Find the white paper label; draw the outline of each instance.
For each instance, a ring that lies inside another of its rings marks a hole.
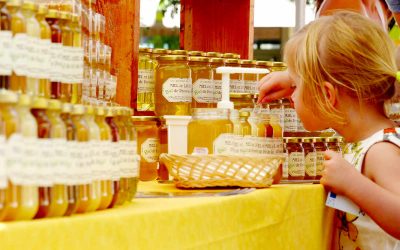
[[[36,153],[35,153],[37,165],[39,167],[40,177],[39,182],[40,180],[40,186],[45,187],[49,187],[53,185],[53,182],[55,178],[55,170],[52,165],[50,160],[53,156],[52,147],[51,149],[50,139],[39,139],[35,141],[35,145]]]
[[[305,174],[305,170],[304,153],[300,152],[292,152],[294,153],[290,153],[288,159],[288,171],[289,175],[293,177],[297,177],[304,176]]]
[[[51,54],[50,63],[50,71],[49,69],[50,75],[50,80],[53,82],[61,82],[62,78],[62,59],[63,47],[61,43],[51,43],[50,48],[50,56]]]
[[[144,69],[139,69],[138,74],[138,93],[154,93],[155,89],[154,70]]]
[[[311,152],[307,154],[305,158],[305,171],[308,176],[316,176],[316,152]]]
[[[297,115],[295,109],[291,108],[285,108],[284,111],[284,131],[287,132],[297,132]]]
[[[206,79],[198,79],[193,85],[193,98],[199,103],[214,103],[214,83],[212,80]]]
[[[159,139],[155,138],[147,138],[141,145],[141,156],[144,161],[151,163],[157,162],[159,158],[160,152],[160,143]]]
[[[323,164],[325,159],[324,158],[324,152],[322,151],[317,151],[316,154],[316,174],[317,176],[321,176],[322,174],[323,168],[324,170],[324,166]]]
[[[191,78],[169,78],[162,86],[162,93],[164,97],[165,98],[166,98],[168,102],[188,102],[188,103],[192,102],[192,83]]]
[[[289,158],[287,152],[286,155],[285,160],[282,166],[282,178],[284,179],[288,179],[288,174],[289,176],[288,169],[288,162]]]
[[[17,76],[26,76],[27,72],[26,68],[27,68],[28,63],[27,48],[28,39],[26,34],[22,33],[18,33],[13,37],[11,54],[13,63],[13,70]]]
[[[111,174],[111,179],[114,181],[116,181],[120,179],[119,162],[118,158],[119,150],[118,143],[116,142],[111,142],[109,149],[110,170]]]
[[[250,81],[246,80],[245,82],[244,80],[244,93],[249,93],[254,94],[258,93],[257,84],[259,83],[256,81]]]
[[[10,74],[11,76],[13,63],[12,58],[10,53],[12,48],[12,32],[10,31],[0,31],[0,75],[5,76],[9,76]]]
[[[41,56],[41,41],[39,38],[33,37],[29,37],[29,43],[28,47],[29,51],[29,59],[28,72],[28,76],[32,77],[33,78],[39,79],[41,75],[41,67],[43,58]]]
[[[244,81],[242,80],[237,80],[231,79],[230,82],[230,92],[233,93],[244,93],[244,89],[245,89],[244,85]]]
[[[50,70],[52,66],[51,65],[51,55],[50,51],[51,47],[51,40],[49,39],[40,39],[38,43],[39,54],[37,56],[39,60],[39,67],[38,78],[43,79],[50,79]]]
[[[275,108],[277,109],[270,109],[270,114],[273,115],[274,115],[278,116],[279,120],[279,123],[282,128],[284,127],[284,110],[280,108]]]
[[[214,96],[214,103],[216,103],[220,101],[221,101],[222,97],[222,80],[214,80],[214,89],[215,87]]]

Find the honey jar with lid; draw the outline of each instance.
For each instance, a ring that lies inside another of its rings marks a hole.
[[[304,149],[302,146],[301,142],[301,138],[292,137],[287,139],[286,148],[286,152],[288,156],[288,180],[303,180],[305,176],[305,164]]]
[[[311,138],[303,138],[302,141],[302,145],[304,150],[305,160],[305,179],[308,180],[314,180],[316,177],[316,151],[313,145],[313,139]]]
[[[327,149],[327,147],[324,141],[324,138],[318,137],[313,139],[313,144],[316,151],[316,179],[320,179],[324,168],[323,161],[324,163],[324,153]]]
[[[241,77],[241,79],[244,83],[244,93],[249,93],[254,94],[258,93],[257,84],[257,74],[242,74]],[[256,66],[256,61],[252,60],[241,60],[240,63],[240,67],[247,68],[255,68]]]
[[[155,85],[154,72],[155,68],[154,63],[155,59],[151,57],[153,49],[148,48],[140,48],[139,51],[138,74],[137,102],[137,111],[154,111],[155,107],[154,104]]]
[[[244,86],[244,82],[242,78],[242,74],[236,73],[232,73],[234,74],[230,74],[230,93],[245,93]],[[228,67],[240,67],[240,60],[238,59],[225,59],[225,66]]]
[[[341,146],[340,143],[341,138],[337,137],[328,137],[324,139],[326,140],[325,141],[327,149],[333,151],[340,153],[342,152]]]
[[[212,73],[214,86],[214,103],[218,103],[222,98],[222,74],[220,74],[216,73],[216,68],[221,67],[225,65],[224,60],[225,59],[219,58],[211,58],[210,61],[210,65],[212,69]],[[206,54],[209,55],[207,54],[212,53],[210,52]]]
[[[212,108],[216,106],[214,98],[214,93],[215,91],[213,79],[213,70],[210,65],[209,58],[204,57],[193,56],[189,58],[189,66],[191,71],[191,75],[193,86],[193,97],[192,108]]]

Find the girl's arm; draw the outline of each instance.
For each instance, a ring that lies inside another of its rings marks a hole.
[[[352,166],[338,154],[330,151],[326,153],[325,169],[320,182],[336,193],[345,195],[354,202],[365,212],[384,230],[395,238],[400,239],[400,149],[393,144],[385,143],[379,143],[371,147],[366,156],[364,163],[364,172],[366,176],[362,175]]]

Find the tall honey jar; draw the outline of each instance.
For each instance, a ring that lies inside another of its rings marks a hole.
[[[230,74],[230,93],[245,93],[244,86],[244,82],[242,78],[242,74],[236,73],[232,73],[234,74]],[[225,59],[225,66],[230,67],[240,67],[240,63],[239,59]]]
[[[186,56],[173,55],[171,56],[160,56],[158,59],[158,64],[156,70],[155,112],[158,116],[169,115],[189,115],[192,101],[192,86],[191,73]]]
[[[293,138],[288,138],[286,145],[286,152],[288,156],[288,180],[303,180],[305,176],[305,163],[304,150],[301,144],[301,138],[291,137]]]
[[[51,45],[51,35],[52,35],[50,27],[45,18],[48,12],[48,9],[46,5],[40,4],[38,10],[36,14],[36,18],[39,23],[40,27],[40,48],[41,56],[44,58],[41,63],[42,69],[43,69],[40,76],[39,85],[39,92],[38,96],[46,98],[50,98],[51,89],[50,80],[50,72],[51,64],[50,66],[51,53],[50,49]]]
[[[225,66],[224,59],[220,58],[215,58],[215,57],[210,59],[210,65],[212,69],[212,73],[214,86],[214,103],[218,103],[222,98],[222,74],[220,74],[216,73],[216,69],[219,67]],[[215,53],[217,55],[220,53],[213,52],[209,52],[208,54],[207,52],[207,57],[209,54],[213,55]]]
[[[148,48],[140,48],[139,51],[138,74],[137,100],[137,111],[154,111],[155,108],[154,103],[155,84],[153,59],[151,57],[152,49]]]
[[[316,177],[316,153],[315,149],[313,145],[313,139],[311,138],[303,138],[302,141],[302,145],[304,150],[305,160],[305,179],[308,180],[314,180]]]
[[[229,133],[233,133],[233,125],[229,118],[229,110],[225,109],[201,108],[193,109],[193,115],[192,119],[189,123],[188,128],[188,154],[196,153],[203,154],[214,154],[214,143],[216,143],[216,139],[222,134]],[[206,134],[203,133],[207,130]]]
[[[241,80],[243,81],[244,85],[244,89],[243,93],[249,93],[254,94],[258,93],[257,84],[257,74],[241,74]],[[256,61],[252,60],[241,60],[240,63],[240,67],[247,68],[255,68],[256,66]]]
[[[193,86],[193,97],[192,108],[212,108],[217,106],[215,102],[214,97],[215,88],[213,80],[213,70],[210,65],[209,58],[205,57],[193,56],[189,58],[189,66],[191,71],[191,75]]]
[[[324,168],[323,162],[324,164],[324,154],[327,149],[327,147],[324,141],[324,138],[318,137],[313,139],[313,144],[316,151],[316,179],[320,179],[322,175],[322,172]]]
[[[10,51],[12,44],[12,37],[13,35],[11,29],[11,17],[6,7],[7,0],[0,0],[0,49],[3,51],[0,55],[0,88],[9,89],[9,84],[10,78],[12,71],[12,60]]]
[[[133,116],[132,119],[135,128],[137,132],[137,150],[141,157],[139,178],[143,181],[147,181],[156,179],[158,175],[157,171],[158,163],[160,152],[160,146],[159,131],[157,123],[159,118],[152,116]]]

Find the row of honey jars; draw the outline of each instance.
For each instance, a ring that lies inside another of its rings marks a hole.
[[[48,100],[41,98],[35,98],[32,103],[29,96],[23,95],[18,98],[16,94],[3,89],[0,93],[1,107],[1,123],[7,142],[6,148],[18,150],[18,143],[33,143],[38,139],[48,147],[57,147],[62,140],[78,142],[75,147],[80,143],[90,141],[94,144],[98,144],[99,140],[108,141],[112,138],[115,142],[119,140],[136,140],[136,135],[130,119],[130,111],[124,108],[110,109],[88,107],[78,105],[62,104],[57,100]],[[28,169],[23,169],[14,163],[20,161],[28,167],[32,161],[29,153],[12,161],[12,157],[6,157],[7,161],[8,184],[0,187],[2,194],[0,216],[1,220],[15,220],[48,217],[53,217],[93,211],[99,209],[103,209],[121,204],[132,199],[136,191],[137,175],[118,175],[113,179],[109,176],[93,178],[83,183],[76,183],[65,180],[65,172],[63,177],[56,173],[50,174],[44,170],[40,171],[40,175],[35,178],[27,174]],[[65,154],[68,148],[67,144],[62,144],[53,153]],[[112,147],[116,147],[122,143],[121,141]],[[136,151],[136,146],[131,153]],[[89,171],[89,175],[95,173]],[[35,147],[40,144],[34,144]]]
[[[325,150],[330,150],[341,153],[341,138],[335,137],[321,138],[323,137],[311,138],[299,138],[293,137],[291,138],[285,138],[285,143],[284,145],[287,156],[283,169],[283,179],[294,180],[309,180],[320,179],[323,170],[324,154]]]
[[[0,73],[1,77],[2,87],[13,90],[19,93],[24,93],[49,98],[59,99],[70,102],[77,103],[80,101],[80,90],[82,82],[83,56],[83,52],[81,48],[80,39],[79,17],[65,12],[58,12],[54,10],[49,10],[44,6],[38,6],[32,1],[24,1],[22,5],[20,0],[9,0],[1,9],[2,15],[0,32],[2,33],[0,41],[2,47],[13,49],[6,49],[0,58],[0,65],[6,65]]]

